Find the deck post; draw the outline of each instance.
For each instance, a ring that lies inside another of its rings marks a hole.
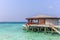
[[[44,31],[46,34],[46,27],[44,27]]]
[[[28,24],[28,32],[30,30],[30,26]]]
[[[41,32],[41,28],[40,26],[40,30]]]
[[[32,31],[34,31],[34,27],[32,27]]]
[[[38,26],[38,29],[37,27],[39,33],[40,29]]]
[[[51,32],[53,35],[54,32],[51,28]]]

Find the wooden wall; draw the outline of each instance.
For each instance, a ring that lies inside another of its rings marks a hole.
[[[39,19],[39,24],[45,24],[45,19]]]
[[[45,24],[52,23],[54,25],[58,25],[58,19],[46,19]]]

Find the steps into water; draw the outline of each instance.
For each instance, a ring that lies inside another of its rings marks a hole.
[[[49,24],[52,29],[59,34],[60,34],[60,31],[56,29],[54,25]]]

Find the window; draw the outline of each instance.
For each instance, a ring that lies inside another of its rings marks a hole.
[[[36,24],[38,23],[38,20],[33,20],[33,23]]]

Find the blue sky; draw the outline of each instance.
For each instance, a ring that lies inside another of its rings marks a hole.
[[[17,22],[26,21],[25,18],[28,17],[36,15],[40,15],[43,14],[53,16],[60,17],[60,0],[0,0],[0,22]]]

